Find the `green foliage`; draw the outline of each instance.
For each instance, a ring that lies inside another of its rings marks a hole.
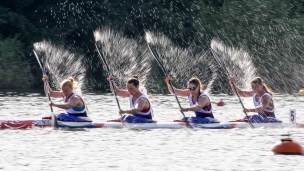
[[[293,84],[295,79],[302,76],[299,72],[303,67],[303,48],[304,0],[275,0],[269,1],[249,0],[161,0],[145,1],[132,0],[118,1],[106,0],[100,1],[96,0],[86,1],[75,0],[71,1],[61,0],[43,0],[39,1],[27,0],[19,0],[15,1],[1,0],[0,5],[0,13],[1,61],[0,80],[1,88],[12,87],[16,88],[37,86],[40,81],[40,71],[32,54],[33,43],[47,39],[55,44],[70,46],[78,53],[86,54],[87,58],[85,62],[89,64],[88,73],[88,79],[91,84],[107,84],[101,73],[100,61],[95,51],[93,33],[99,26],[106,26],[114,30],[122,31],[129,38],[141,38],[144,34],[144,29],[163,33],[176,44],[185,48],[194,43],[199,51],[206,51],[210,45],[210,41],[214,38],[223,41],[226,45],[245,49],[252,57],[260,75],[269,80],[272,87],[285,90],[288,85]],[[26,84],[12,84],[16,77],[14,74],[22,64],[27,67],[22,68]],[[34,74],[35,81],[31,81]],[[14,44],[13,48],[7,46]],[[13,67],[7,67],[9,63]],[[295,84],[300,85],[301,81]]]
[[[29,64],[25,61],[25,55],[22,51],[23,47],[22,43],[16,38],[7,38],[5,39],[0,39],[0,81],[0,88],[12,89],[17,88],[27,88],[30,86],[32,79],[31,72]]]

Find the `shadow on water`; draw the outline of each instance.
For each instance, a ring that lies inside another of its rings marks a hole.
[[[3,89],[1,90],[0,88],[0,96],[19,96],[36,97],[45,96],[44,91],[43,93],[43,89],[28,89],[24,90],[23,88],[23,90],[9,89]]]

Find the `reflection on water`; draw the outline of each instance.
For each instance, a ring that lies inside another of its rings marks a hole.
[[[270,151],[271,147],[281,138],[280,134],[290,132],[293,139],[304,145],[303,129],[292,128],[276,129],[268,129],[260,128],[255,129],[213,130],[198,130],[180,129],[176,130],[166,129],[136,131],[125,129],[94,129],[77,131],[44,129],[24,130],[1,130],[0,143],[0,153],[2,157],[0,164],[0,169],[5,170],[121,170],[219,170],[303,170],[302,156],[295,156],[273,155]],[[21,95],[13,93],[0,93],[0,119],[38,119],[50,113],[46,97],[33,93],[25,93]],[[103,95],[84,95],[90,111],[90,115],[94,121],[104,122],[109,119],[113,119],[119,117],[115,100],[113,96],[109,94]],[[237,98],[233,96],[219,95],[211,95],[215,115],[221,122],[240,118],[244,116]],[[156,119],[160,121],[171,121],[182,117],[178,110],[178,106],[173,96],[153,95],[151,102],[154,108]],[[275,95],[277,117],[288,122],[288,112],[290,108],[297,109],[297,122],[304,122],[303,111],[302,107],[304,98],[288,95]],[[127,98],[119,99],[123,109],[128,107]],[[222,107],[216,107],[216,103],[221,99],[227,104]],[[245,106],[252,106],[251,98],[244,99]],[[187,105],[187,98],[180,98],[182,105]],[[55,112],[62,111],[55,108]],[[187,117],[193,114],[188,112]]]

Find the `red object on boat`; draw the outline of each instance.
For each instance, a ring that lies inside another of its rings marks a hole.
[[[231,121],[228,122],[248,122],[248,119],[246,118],[242,118],[244,119],[239,119]]]
[[[277,154],[294,155],[303,155],[304,153],[304,151],[302,147],[299,143],[295,141],[290,138],[284,138],[280,140],[282,141],[277,142],[273,147],[271,151]]]
[[[186,122],[184,120],[180,120],[177,119],[173,120],[173,122]]]
[[[36,127],[51,127],[51,121],[49,120],[0,120],[0,129],[26,129]]]
[[[225,104],[222,100],[222,98],[217,104],[217,106],[224,106]]]
[[[107,120],[107,122],[121,122],[121,119],[114,119],[112,120]]]

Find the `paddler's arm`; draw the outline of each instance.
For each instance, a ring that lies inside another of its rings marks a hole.
[[[140,98],[138,102],[138,103],[137,107],[133,108],[134,109],[124,110],[120,110],[119,113],[122,114],[126,114],[124,113],[131,114],[135,114],[139,112],[145,108],[145,107],[149,105],[149,102],[145,99],[144,98]]]
[[[111,75],[110,74],[108,78],[107,76],[107,80],[109,81],[110,85],[110,89],[113,94],[113,88],[114,85],[114,89],[117,95],[117,96],[124,97],[129,97],[130,95],[130,94],[127,90],[119,89],[118,88],[115,83],[114,81],[114,77]],[[113,85],[112,87],[112,82],[113,84]]]
[[[50,87],[50,86],[48,86],[48,90],[47,92],[46,82],[48,82],[48,78],[45,74],[42,79],[44,82],[44,88],[45,94],[47,94],[49,90],[50,96],[50,97],[59,98],[63,98],[63,93],[60,91],[53,91]],[[47,84],[49,85],[49,83]]]
[[[79,98],[74,96],[68,103],[58,104],[52,103],[54,102],[49,102],[49,105],[52,106],[57,107],[63,109],[69,109],[75,107],[76,107],[79,102],[80,99]]]
[[[190,111],[194,111],[194,112],[199,110],[203,108],[205,106],[209,105],[210,101],[209,103],[209,98],[206,96],[202,96],[198,98],[198,104],[194,106],[186,108],[182,108],[181,111],[184,112]]]
[[[272,102],[270,98],[266,96],[265,95],[262,99],[262,101],[261,105],[255,108],[248,109],[246,108],[243,110],[246,112],[253,112],[257,113],[265,111],[263,110],[272,106],[271,105]]]
[[[233,92],[236,93],[236,92],[240,95],[238,96],[245,97],[249,97],[253,96],[254,92],[252,91],[245,91],[240,89],[234,84],[236,86],[233,86],[234,80],[235,79],[231,77],[229,81],[229,83]]]
[[[170,83],[168,82],[171,81],[170,77],[166,77],[165,81],[167,85],[168,89],[172,95],[173,93],[173,92],[172,88],[173,87],[174,90],[176,94],[176,95],[181,96],[189,96],[190,92],[189,90],[185,89],[180,89],[174,88],[173,86],[171,87]]]

